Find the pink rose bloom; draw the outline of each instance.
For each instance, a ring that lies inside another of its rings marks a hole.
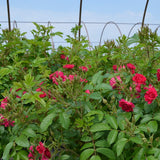
[[[90,90],[86,90],[85,93],[90,94]]]
[[[122,67],[121,65],[118,69],[119,72],[121,69],[125,69],[125,68],[124,64]]]
[[[146,93],[145,93],[144,97],[146,102],[148,102],[148,104],[151,104],[154,99],[156,99],[156,98],[158,95],[156,89],[154,87],[150,87]]]
[[[119,102],[119,107],[121,107],[123,111],[129,112],[133,112],[133,108],[135,107],[133,103],[131,102],[129,102],[123,99],[122,98]]]
[[[137,73],[136,73],[134,77],[131,79],[137,84],[144,84],[145,86],[146,78],[144,75]]]
[[[87,72],[88,70],[88,68],[84,66],[80,66],[79,69],[83,69],[81,70]]]
[[[66,56],[63,54],[61,54],[60,57],[61,59],[65,59]]]
[[[160,69],[157,69],[157,80],[160,81]]]
[[[80,78],[80,82],[84,82],[86,83],[89,82],[85,79]]]
[[[113,76],[110,81],[109,81],[112,88],[112,89],[116,88],[116,84],[117,82],[115,78]],[[122,83],[122,81],[120,77],[121,76],[116,76],[117,80]]]
[[[33,146],[30,146],[29,150],[33,152],[34,152]]]
[[[74,68],[75,65],[73,64],[67,64],[63,66],[63,68],[70,69]]]
[[[117,65],[113,65],[113,67],[112,67],[115,72],[117,69]]]
[[[74,76],[76,75],[69,75],[68,79],[71,81],[75,80],[74,79]]]

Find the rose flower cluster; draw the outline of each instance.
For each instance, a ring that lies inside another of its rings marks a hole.
[[[155,100],[158,95],[156,90],[150,83],[149,87],[146,87],[146,82],[147,80],[145,76],[141,74],[135,72],[136,67],[133,64],[129,63],[125,66],[126,65],[120,66],[118,69],[117,65],[113,65],[113,69],[115,73],[119,73],[123,68],[123,72],[129,70],[132,76],[132,87],[129,87],[129,90],[130,92],[134,91],[136,96],[136,98],[140,98],[141,89],[147,90],[145,94],[144,95],[144,100],[149,104],[150,104]],[[131,94],[129,98],[130,100],[131,101],[124,100],[126,99],[121,99],[119,102],[119,107],[121,107],[123,111],[129,112],[133,112],[133,108],[136,106],[131,102],[133,95]],[[112,89],[116,89],[121,93],[120,91],[124,88],[122,82],[123,84],[122,78],[119,76],[115,76],[117,77],[112,77],[110,80],[110,84],[112,88]],[[157,72],[157,80],[160,81],[160,69],[158,69]]]

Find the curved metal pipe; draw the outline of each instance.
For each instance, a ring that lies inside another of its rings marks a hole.
[[[139,23],[134,24],[131,28],[128,34],[128,39],[130,35],[135,26],[141,24],[141,22],[137,22]]]
[[[84,25],[87,36],[88,37],[89,45],[90,51],[91,49],[91,44],[89,36],[88,30],[85,23],[82,21],[83,26]]]
[[[55,48],[54,41],[53,40],[53,36],[51,36],[51,42],[53,51]],[[48,23],[48,27],[51,26],[51,22],[49,20]],[[53,33],[52,29],[51,28],[51,33]]]
[[[122,33],[117,23],[116,23],[112,21],[108,22],[107,22],[104,26],[101,33],[99,45],[101,45],[101,42],[103,34],[105,29],[108,24],[114,24],[118,30],[121,36],[122,36]]]

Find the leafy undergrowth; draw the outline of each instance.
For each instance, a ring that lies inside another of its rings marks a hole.
[[[29,39],[25,38],[25,33],[20,33],[19,29],[15,29],[10,32],[3,29],[0,38],[0,95],[1,99],[0,108],[0,157],[5,160],[9,159],[22,160],[34,160],[38,159],[45,160],[49,159],[60,160],[128,160],[156,160],[160,159],[160,103],[159,97],[160,93],[160,38],[146,26],[131,38],[124,36],[118,38],[117,41],[106,41],[103,46],[98,46],[89,50],[89,44],[85,37],[81,36],[80,42],[77,35],[78,30],[77,26],[71,30],[73,37],[67,36],[66,41],[71,44],[71,47],[66,47],[60,46],[56,49],[53,49],[50,41],[51,36],[64,36],[61,32],[52,33],[53,26],[47,27],[34,23],[37,29],[32,31],[34,39]]]

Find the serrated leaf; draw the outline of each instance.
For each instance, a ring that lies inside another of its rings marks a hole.
[[[155,120],[160,121],[160,113],[155,113],[154,117],[152,118]]]
[[[28,137],[36,137],[36,134],[32,128],[27,128],[23,130],[22,134],[26,135]]]
[[[152,119],[152,115],[148,114],[146,115],[142,118],[142,119],[140,123],[143,124],[141,123],[145,123],[151,120]]]
[[[110,130],[110,126],[109,128],[108,124],[102,123],[98,123],[94,125],[93,125],[90,130],[92,132],[96,132],[101,131]]]
[[[148,129],[149,127],[150,132],[155,133],[157,131],[158,127],[157,121],[150,121],[147,125]]]
[[[21,160],[28,160],[28,152],[23,150],[22,150],[18,152],[19,157],[20,155]]]
[[[138,144],[143,144],[142,138],[138,137],[132,137],[128,140],[130,140],[135,143]]]
[[[1,68],[0,71],[0,78],[4,77],[4,76],[9,74],[10,72],[11,74],[11,70],[8,68]]]
[[[68,114],[64,112],[62,112],[61,114],[60,112],[59,119],[61,124],[63,128],[68,129],[70,124],[70,119]]]
[[[85,90],[93,90],[93,85],[88,84],[84,86],[86,87],[82,88]]]
[[[86,160],[94,153],[94,149],[87,149],[83,151],[80,156],[80,160]]]
[[[92,83],[95,84],[100,84],[103,80],[104,77],[102,75],[103,71],[101,71],[97,72],[97,73],[93,75],[92,79]]]
[[[117,137],[118,133],[118,131],[117,130],[114,130],[110,131],[108,135],[107,140],[110,145],[114,143]]]
[[[85,143],[81,148],[80,150],[83,150],[88,148],[93,147],[93,143]]]
[[[109,147],[109,145],[107,141],[105,140],[98,140],[97,142],[96,140],[95,146],[98,147],[105,147],[103,148]]]
[[[34,96],[35,100],[36,100],[42,104],[44,108],[45,106],[46,108],[46,102],[40,97],[38,96],[43,93],[39,92],[38,92],[34,94]]]
[[[56,116],[56,113],[52,113],[48,115],[42,120],[42,121],[40,125],[40,128],[42,132],[46,131],[50,125],[51,125],[53,120]]]
[[[116,159],[114,152],[110,149],[108,148],[97,148],[96,150],[97,152],[102,154],[106,156],[107,157],[112,160]]]
[[[35,78],[30,75],[32,74],[26,74],[28,75],[24,76],[25,82],[24,82],[27,88],[30,88],[34,86],[35,84],[34,80],[33,82],[34,79]]]
[[[94,155],[89,159],[92,160],[101,160],[100,156],[96,155]]]
[[[10,158],[8,157],[11,149],[13,145],[13,142],[11,142],[7,144],[3,152],[3,154],[2,159],[7,160]]]
[[[38,57],[33,61],[33,64],[31,64],[35,67],[38,67],[40,65],[42,65],[40,64],[46,62],[46,58],[42,58]]]
[[[97,100],[101,100],[102,98],[101,93],[99,92],[94,92],[90,94],[89,98]]]
[[[138,152],[136,153],[134,158],[132,159],[135,160],[142,160],[144,157],[144,148],[140,148]]]
[[[92,138],[88,136],[85,136],[81,138],[81,141],[86,142],[88,142],[92,140]]]
[[[26,136],[24,135],[19,136],[21,137],[17,137],[15,141],[17,145],[24,147],[29,147],[29,142]]]
[[[116,118],[110,115],[106,115],[107,122],[109,123],[112,128],[117,129],[118,127],[118,126]]]
[[[129,139],[123,138],[122,138],[118,140],[117,143],[116,148],[117,156],[120,156],[123,151],[124,147],[128,140]]]
[[[69,160],[70,158],[70,156],[68,155],[62,155],[60,158],[60,160]]]
[[[104,115],[102,111],[100,110],[92,110],[94,111],[90,111],[86,116],[91,116],[96,114],[96,116],[97,114],[100,122],[102,120]]]

